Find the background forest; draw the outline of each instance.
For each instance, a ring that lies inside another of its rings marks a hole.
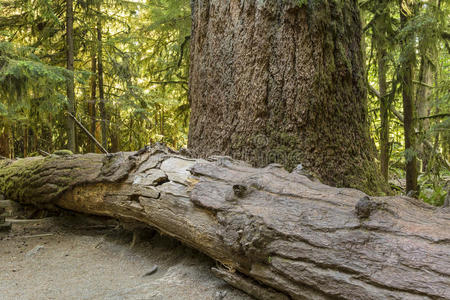
[[[110,152],[138,150],[151,142],[162,142],[177,149],[186,145],[189,119],[188,84],[189,66],[189,47],[191,26],[190,5],[188,0],[126,1],[78,0],[0,0],[0,155],[12,158],[51,153],[58,149],[69,149],[76,153],[100,152],[93,141],[75,122],[74,117]],[[449,2],[440,0],[424,1],[406,0],[359,0],[363,22],[367,85],[369,93],[369,119],[372,137],[379,153],[379,165],[383,175],[399,193],[404,190],[406,170],[412,185],[417,177],[420,188],[420,198],[434,205],[441,205],[444,201],[450,170],[450,54]]]

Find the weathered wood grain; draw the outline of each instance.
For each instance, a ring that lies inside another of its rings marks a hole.
[[[210,161],[185,158],[162,147],[154,147],[143,153],[120,153],[110,156],[93,154],[66,156],[55,156],[0,162],[0,188],[8,199],[47,208],[61,208],[87,213],[143,222],[211,256],[232,272],[238,272],[295,299],[450,299],[450,209],[435,208],[406,197],[365,198],[365,194],[356,190],[333,188],[311,180],[297,172],[290,173],[275,165],[260,169],[253,168],[244,163],[224,157],[217,157]]]

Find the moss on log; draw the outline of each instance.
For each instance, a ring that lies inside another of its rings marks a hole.
[[[238,272],[239,276],[246,276],[293,299],[450,299],[450,209],[435,208],[406,197],[369,198],[358,190],[333,188],[311,180],[299,173],[290,173],[275,165],[260,169],[253,168],[246,164],[226,157],[218,157],[208,160],[196,160],[183,157],[163,147],[156,147],[142,153],[120,153],[110,156],[96,154],[43,157],[0,162],[0,189],[9,199],[46,208],[62,208],[85,213],[143,222],[205,253],[219,262],[231,273]]]

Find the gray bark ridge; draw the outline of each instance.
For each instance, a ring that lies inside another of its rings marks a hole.
[[[203,252],[218,261],[231,273],[243,274],[294,299],[450,299],[450,210],[435,208],[406,197],[369,198],[361,191],[329,187],[296,172],[289,173],[276,165],[258,169],[226,157],[216,157],[210,160],[188,159],[161,147],[151,149],[143,153],[119,153],[109,157],[95,154],[26,159],[13,162],[0,162],[0,188],[9,199],[46,207],[54,206],[81,212],[143,222]]]

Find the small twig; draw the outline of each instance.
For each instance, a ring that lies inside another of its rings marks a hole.
[[[99,148],[102,151],[106,154],[109,155],[109,153],[95,138],[81,123],[81,122],[78,121],[76,117],[69,112],[66,113],[76,122],[76,123],[94,142]]]
[[[147,272],[142,276],[144,277],[152,275],[158,271],[158,266],[156,265],[154,266]]]
[[[50,156],[50,153],[47,152],[40,149],[37,149],[37,150],[41,155],[46,156]]]
[[[110,229],[115,228],[115,225],[90,225],[86,226],[77,227],[74,229],[83,230],[94,230],[92,229],[101,230]]]
[[[413,83],[416,84],[426,87],[431,88],[435,88],[435,87],[426,83],[420,81],[414,80],[413,79]]]
[[[441,113],[443,114],[430,115],[432,116],[419,117],[418,119],[422,120],[425,119],[434,119],[441,118],[450,117],[450,113]]]
[[[49,233],[47,234],[40,234],[36,235],[22,236],[22,238],[38,238],[51,236],[55,235],[53,233]]]
[[[53,217],[48,217],[50,218],[38,219],[13,219],[7,218],[6,221],[10,222],[13,224],[33,224],[42,222],[48,220],[52,220],[55,218]]]

